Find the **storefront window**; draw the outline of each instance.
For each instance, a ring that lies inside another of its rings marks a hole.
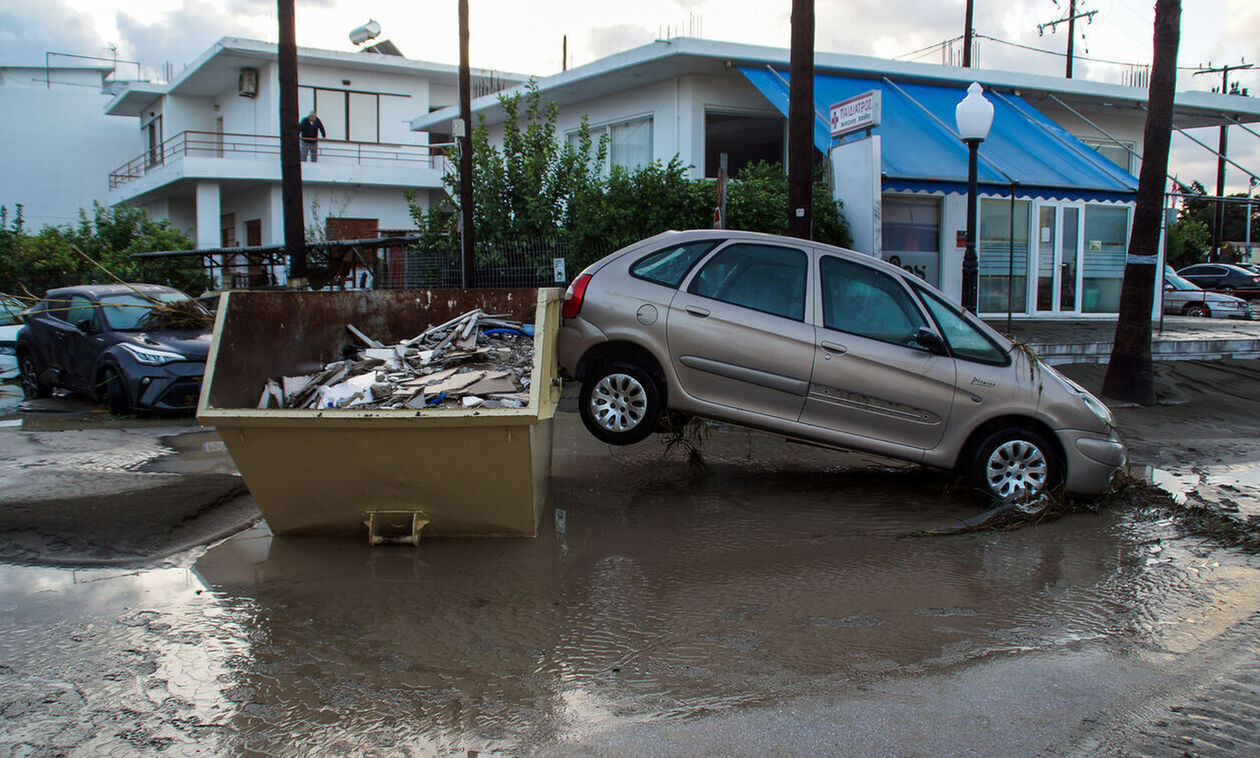
[[[1029,222],[1030,202],[1016,200],[1013,205],[1014,219],[1012,239],[1012,202],[1007,199],[981,200],[979,242],[977,250],[979,261],[979,311],[983,313],[1006,312],[1009,308],[1014,312],[1025,312],[1027,308],[1026,295],[1029,253]]]
[[[939,286],[941,204],[938,198],[914,198],[885,195],[882,200],[882,257],[887,261],[917,275],[934,286]]]
[[[1090,205],[1085,208],[1085,247],[1083,255],[1082,311],[1096,313],[1118,313],[1126,257],[1129,207],[1101,206]]]

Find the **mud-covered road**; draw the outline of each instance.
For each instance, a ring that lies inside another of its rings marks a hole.
[[[852,454],[837,454],[727,427],[712,431],[701,471],[653,441],[620,450],[593,443],[571,411],[558,416],[551,502],[540,538],[528,540],[429,540],[419,548],[370,548],[358,541],[272,538],[258,517],[212,430],[116,418],[61,402],[24,414],[0,397],[0,756],[76,754],[463,755],[471,752],[552,755],[1061,754],[1240,755],[1260,751],[1260,578],[1255,557],[1182,532],[1173,518],[1141,507],[1085,512],[1022,530],[927,538],[918,534],[974,516],[982,507],[945,475]],[[1166,368],[1160,409],[1117,409],[1138,461],[1162,465],[1190,500],[1228,499],[1244,514],[1256,506],[1260,408],[1248,393],[1260,375],[1254,362],[1223,362]],[[1093,368],[1072,373],[1090,385]]]

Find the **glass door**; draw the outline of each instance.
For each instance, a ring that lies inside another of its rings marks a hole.
[[[1040,313],[1078,313],[1080,308],[1077,299],[1080,272],[1079,257],[1081,223],[1081,211],[1079,207],[1044,204],[1037,207],[1036,311]]]

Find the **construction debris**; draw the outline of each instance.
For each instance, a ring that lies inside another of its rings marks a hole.
[[[258,408],[315,409],[339,408],[417,410],[429,408],[518,408],[527,407],[533,359],[532,326],[476,309],[394,345],[386,345],[347,323],[347,329],[363,347],[350,348],[348,357],[328,364],[318,373],[302,376],[287,376],[269,380],[263,389]]]

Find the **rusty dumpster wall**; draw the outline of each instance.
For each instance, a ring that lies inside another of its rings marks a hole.
[[[201,423],[215,426],[273,532],[280,534],[365,536],[368,511],[418,510],[430,521],[424,534],[534,536],[547,497],[554,412],[559,399],[555,343],[562,292],[556,288],[458,291],[296,292],[229,293],[220,307],[198,415]],[[257,409],[258,400],[267,378],[311,372],[340,357],[343,347],[356,344],[346,328],[347,322],[388,345],[477,307],[535,324],[535,351],[528,408],[388,410]]]

